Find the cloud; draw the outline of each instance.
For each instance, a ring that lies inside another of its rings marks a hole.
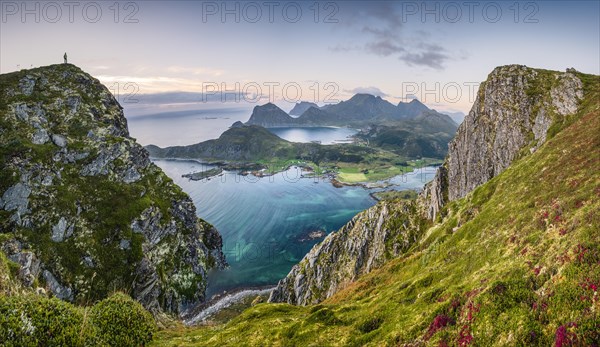
[[[431,34],[425,30],[419,29],[409,33],[402,21],[402,14],[396,2],[370,2],[368,6],[362,3],[356,3],[349,5],[350,19],[344,22],[358,29],[363,38],[357,36],[354,41],[363,41],[363,44],[339,44],[328,48],[335,52],[361,51],[381,57],[393,56],[411,66],[419,66],[432,68],[438,70],[444,69],[446,62],[453,57],[440,45],[432,42]],[[360,28],[357,23],[362,23]]]
[[[405,62],[410,66],[418,65],[419,66],[425,66],[433,68],[438,70],[442,70],[444,66],[445,61],[449,59],[448,55],[447,55],[439,51],[430,50],[422,52],[416,53],[412,53],[408,52],[401,55],[399,59]]]
[[[370,94],[375,96],[386,97],[390,95],[388,94],[387,94],[376,87],[371,86],[369,87],[358,87],[351,90],[344,90],[345,92],[355,94]]]
[[[367,5],[366,10],[366,15],[375,18],[377,23],[382,23],[384,28],[383,30],[375,30],[373,31],[379,35],[395,36],[399,32],[403,25],[400,13],[397,13],[396,9],[392,2],[383,1],[385,2],[374,2]]]
[[[137,95],[136,98],[140,104],[155,104],[159,105],[164,104],[187,104],[213,102],[224,103],[237,103],[236,99],[233,93],[226,93],[216,92],[212,93],[190,92],[183,92],[176,91],[172,92],[165,92],[141,94]],[[238,91],[237,93],[240,100],[250,99],[254,96]]]
[[[396,53],[400,53],[405,51],[404,48],[388,39],[379,41],[367,43],[365,47],[366,51],[380,56],[389,56]]]
[[[167,72],[173,73],[199,75],[221,76],[224,72],[224,71],[216,69],[205,68],[201,67],[191,67],[175,66],[171,66],[167,68]]]

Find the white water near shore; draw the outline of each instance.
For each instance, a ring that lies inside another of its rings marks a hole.
[[[223,297],[218,299],[207,307],[203,309],[192,317],[184,320],[184,324],[188,326],[200,323],[210,316],[225,308],[226,308],[236,303],[249,296],[265,295],[271,292],[275,287],[271,287],[264,289],[254,289],[242,290],[238,292],[233,293],[224,295]]]

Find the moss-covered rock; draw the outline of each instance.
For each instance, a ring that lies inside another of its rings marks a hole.
[[[208,268],[225,266],[218,232],[210,225],[198,219],[191,199],[149,160],[147,152],[129,134],[121,106],[100,82],[73,65],[63,64],[0,75],[0,214],[0,232],[12,236],[0,244],[9,257],[21,266],[20,276],[29,287],[37,282],[59,298],[85,303],[102,299],[115,290],[121,290],[131,295],[152,311],[179,312],[184,306],[203,300]]]

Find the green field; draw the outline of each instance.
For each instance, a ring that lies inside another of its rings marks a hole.
[[[338,163],[337,178],[340,182],[349,184],[371,182],[385,180],[395,176],[412,172],[414,169],[430,165],[442,164],[442,160],[438,159],[419,159],[419,160],[404,161],[405,165],[391,165],[387,162],[379,160],[374,161],[372,164],[360,164]]]

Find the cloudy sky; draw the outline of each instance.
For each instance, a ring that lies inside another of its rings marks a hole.
[[[261,1],[253,2],[172,2],[150,1],[115,2],[27,2],[2,0],[1,4],[0,41],[0,72],[5,73],[19,69],[60,63],[66,50],[70,61],[93,75],[119,93],[121,101],[131,94],[134,101],[149,103],[190,103],[203,98],[214,103],[220,100],[218,92],[227,89],[226,101],[242,100],[261,104],[271,100],[280,105],[287,105],[299,99],[321,103],[348,99],[353,93],[366,92],[378,95],[394,103],[415,97],[440,110],[468,112],[476,86],[497,65],[516,64],[564,71],[567,67],[594,74],[600,74],[600,1],[479,2],[409,1],[363,2],[358,1],[302,2]]]

